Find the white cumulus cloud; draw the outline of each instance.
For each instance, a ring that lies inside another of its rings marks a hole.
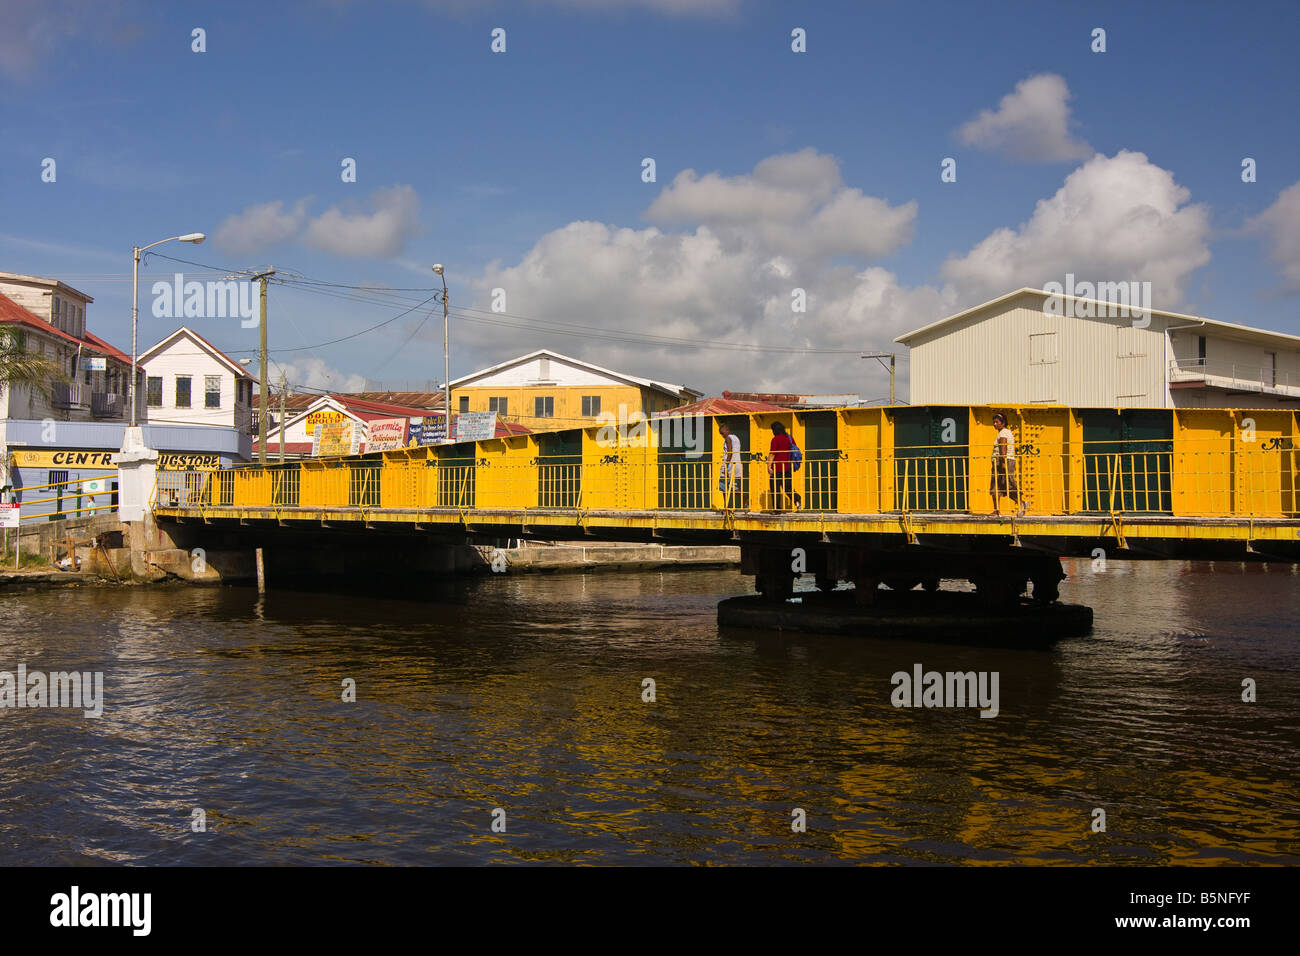
[[[1151,281],[1156,308],[1173,308],[1180,300],[1192,272],[1209,261],[1210,224],[1206,206],[1189,203],[1190,191],[1176,183],[1172,174],[1138,152],[1121,151],[1113,157],[1098,155],[1070,174],[1054,196],[1039,201],[1031,218],[1016,228],[999,228],[974,246],[967,254],[950,258],[942,267],[942,276],[954,285],[960,299],[969,305],[1023,286],[1040,287],[1048,281],[1063,282],[1067,272],[1087,281]]]
[[[1018,83],[1013,91],[1002,98],[996,110],[985,109],[955,132],[962,144],[1001,153],[1013,159],[1036,162],[1070,161],[1087,158],[1094,152],[1086,143],[1072,138],[1070,131],[1069,89],[1064,79],[1057,74],[1036,74]]]
[[[1209,216],[1167,172],[1135,151],[1096,157],[1069,175],[1055,194],[1040,201],[1030,219],[1016,228],[1000,228],[943,265],[941,284],[907,285],[871,259],[909,241],[916,216],[914,203],[892,206],[844,183],[835,159],[807,150],[763,160],[750,175],[682,174],[663,190],[646,215],[664,225],[635,230],[598,222],[574,222],[544,235],[517,263],[492,263],[474,283],[474,308],[489,311],[493,288],[506,290],[508,316],[467,313],[458,320],[457,352],[481,366],[545,346],[612,368],[708,390],[855,392],[869,399],[888,395],[888,377],[876,363],[860,359],[860,351],[900,351],[899,395],[906,395],[906,352],[891,341],[896,336],[1023,285],[1039,286],[1073,271],[1080,281],[1152,280],[1156,307],[1172,307],[1196,268],[1208,261]],[[807,312],[791,311],[796,288],[807,294]],[[671,338],[663,344],[620,339],[620,334]],[[767,351],[773,346],[828,350],[810,353]],[[860,265],[844,265],[845,257],[866,260]]]
[[[413,187],[403,185],[374,191],[368,199],[368,209],[359,204],[332,207],[313,219],[307,215],[313,197],[300,198],[289,208],[280,200],[253,205],[223,221],[214,235],[214,244],[225,252],[249,256],[277,243],[293,240],[335,255],[364,258],[392,258],[402,252],[408,240],[419,232],[419,199]]]
[[[345,209],[335,206],[309,222],[303,236],[304,243],[335,255],[370,258],[388,258],[398,255],[418,230],[419,198],[411,186],[396,186],[374,191],[369,198],[370,211],[354,208]]]
[[[286,211],[283,201],[279,200],[253,205],[226,219],[219,225],[213,237],[214,245],[223,251],[238,255],[248,255],[253,254],[271,245],[291,239],[299,233],[306,219],[307,210],[312,200],[309,196],[296,202]]]
[[[305,357],[291,362],[277,362],[273,368],[271,382],[277,385],[279,380],[278,372],[283,368],[289,388],[321,389],[336,392],[365,391],[366,381],[360,374],[346,373],[334,368],[319,358]]]
[[[701,176],[689,168],[676,176],[647,209],[646,217],[660,224],[697,223],[711,227],[729,245],[755,240],[770,252],[812,258],[843,256],[877,257],[891,253],[912,240],[917,210],[915,201],[896,206],[843,184],[837,159],[807,147],[799,152],[770,157],[757,164],[752,174],[727,177],[715,172]]]
[[[1261,213],[1247,221],[1246,232],[1264,237],[1268,248],[1270,259],[1274,262],[1283,279],[1283,291],[1289,293],[1300,292],[1300,181],[1281,191],[1275,202]]]

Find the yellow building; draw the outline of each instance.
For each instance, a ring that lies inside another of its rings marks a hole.
[[[648,416],[695,401],[703,393],[680,385],[655,381],[611,370],[543,349],[458,378],[451,383],[452,412],[497,412],[500,419],[517,422],[535,431],[591,425],[603,415],[624,420],[635,411]]]

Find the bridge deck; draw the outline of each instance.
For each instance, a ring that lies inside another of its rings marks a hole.
[[[857,537],[939,538],[969,536],[992,538],[1110,540],[1120,545],[1140,541],[1165,543],[1230,542],[1300,546],[1300,519],[1171,516],[1146,514],[1028,515],[1022,517],[943,513],[850,514],[806,511],[773,514],[712,511],[582,511],[566,509],[497,509],[232,506],[157,506],[157,517],[210,524],[268,522],[289,526],[348,527],[399,530],[452,530],[463,533],[551,539],[576,536],[631,540],[674,538],[726,542],[752,537],[786,534],[849,541]]]
[[[229,469],[208,473],[158,472],[156,511],[159,516],[208,522],[272,523],[541,538],[588,537],[722,542],[793,535],[858,541],[867,547],[905,543],[961,548],[958,538],[1074,550],[1087,541],[1150,542],[1159,550],[1181,545],[1237,543],[1244,552],[1259,542],[1275,553],[1292,554],[1300,539],[1300,422],[1293,411],[1076,409],[1038,406],[1015,409],[1016,445],[1001,443],[987,407],[865,408],[723,416],[733,431],[745,434],[741,454],[724,461],[717,420],[700,416],[642,433],[597,427]],[[770,449],[765,431],[781,422],[803,451],[800,469]],[[992,515],[995,505],[1007,511],[1024,500],[1025,516]]]

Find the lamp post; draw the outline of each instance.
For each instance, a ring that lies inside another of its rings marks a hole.
[[[130,379],[129,383],[130,427],[135,428],[137,424],[136,385],[137,379],[137,338],[138,316],[138,270],[142,252],[170,241],[179,241],[200,244],[206,239],[204,233],[191,233],[158,241],[142,247],[133,247],[133,295],[132,318],[132,354]]]
[[[444,318],[444,400],[445,411],[444,443],[452,442],[451,427],[451,413],[449,363],[449,344],[448,295],[444,272],[442,264],[435,264],[432,268],[433,272],[442,279],[443,294],[442,299]]]

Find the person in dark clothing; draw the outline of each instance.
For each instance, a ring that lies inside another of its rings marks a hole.
[[[770,444],[770,454],[768,464],[770,496],[770,503],[773,510],[784,510],[780,507],[784,495],[792,498],[796,509],[801,508],[801,497],[793,491],[791,452],[794,444],[781,422],[774,422],[771,426],[773,437]]]

